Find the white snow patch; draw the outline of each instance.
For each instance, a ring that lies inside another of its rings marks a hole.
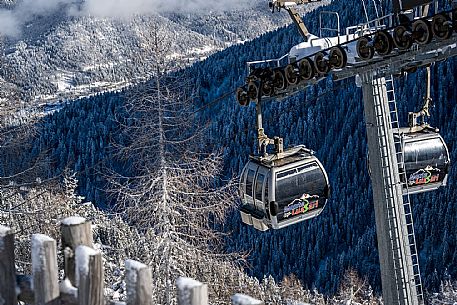
[[[54,84],[58,87],[58,91],[64,91],[70,88],[75,74],[74,72],[66,71],[58,68],[54,76]]]
[[[137,280],[137,272],[147,267],[146,265],[140,262],[133,260],[127,260],[125,261],[126,275],[126,281],[127,285],[131,285],[131,286],[135,287]]]
[[[86,219],[82,217],[74,216],[66,218],[62,221],[62,223],[63,225],[70,226],[84,224],[86,221]]]
[[[94,256],[98,254],[100,252],[89,247],[82,245],[81,245],[76,248],[75,254],[76,258],[76,264],[75,268],[76,272],[75,279],[76,277],[76,285],[79,286],[80,274],[88,275],[89,269],[89,260],[90,256]]]
[[[137,271],[148,267],[144,264],[135,260],[131,260],[129,259],[125,261],[125,266],[127,270],[135,270]]]
[[[67,278],[60,283],[60,292],[63,293],[70,295],[71,295],[76,298],[77,298],[78,294],[78,289],[72,285],[69,279]]]
[[[33,234],[31,239],[32,247],[32,270],[35,271],[41,271],[44,261],[44,254],[42,250],[43,248],[44,243],[47,242],[53,241],[55,240],[46,235],[42,234]]]
[[[179,277],[176,281],[177,286],[179,290],[190,289],[197,287],[199,287],[203,285],[202,283],[191,278],[181,277]]]
[[[246,295],[237,293],[239,294],[236,294],[231,297],[231,298],[233,305],[243,305],[247,304],[252,305],[262,305],[265,303],[259,300],[258,300]]]

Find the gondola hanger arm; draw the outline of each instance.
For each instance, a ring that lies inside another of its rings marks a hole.
[[[261,156],[265,157],[268,155],[267,150],[268,145],[274,145],[274,151],[276,155],[283,153],[283,139],[278,137],[274,137],[273,139],[269,138],[266,134],[263,127],[262,106],[260,92],[258,98],[256,105],[256,114],[257,134],[258,148],[258,152]]]
[[[424,97],[424,102],[422,108],[419,112],[412,112],[408,113],[408,119],[409,127],[412,128],[420,126],[424,127],[428,125],[426,122],[425,118],[430,118],[430,113],[429,111],[432,104],[431,91],[431,70],[430,65],[426,67],[426,94]],[[418,121],[420,118],[420,124]]]
[[[301,36],[303,37],[304,41],[307,41],[308,39],[309,32],[304,22],[296,8],[297,5],[301,5],[305,4],[316,3],[323,0],[298,0],[288,1],[278,0],[274,0],[268,3],[273,13],[275,10],[279,11],[282,9],[286,9],[294,23],[297,27]]]

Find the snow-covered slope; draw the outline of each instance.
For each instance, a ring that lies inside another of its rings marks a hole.
[[[0,73],[4,80],[18,86],[24,99],[31,101],[38,99],[72,98],[94,92],[122,87],[150,75],[150,61],[153,51],[151,40],[155,33],[163,40],[162,44],[168,47],[168,63],[174,67],[180,67],[201,59],[230,45],[254,38],[263,33],[284,25],[290,22],[287,13],[270,14],[266,1],[258,0],[245,10],[234,10],[213,12],[207,11],[192,13],[164,13],[133,17],[128,19],[98,18],[91,16],[79,16],[69,13],[68,7],[63,4],[57,9],[44,15],[37,15],[23,23],[21,27],[21,36],[4,38],[5,52]],[[0,7],[14,9],[13,0],[0,0]]]

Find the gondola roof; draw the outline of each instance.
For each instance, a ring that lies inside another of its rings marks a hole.
[[[307,148],[303,145],[301,145],[285,150],[284,152],[277,154],[269,154],[266,156],[250,156],[250,160],[254,162],[262,165],[268,167],[266,168],[280,167],[300,161],[309,158],[314,155],[314,151]]]
[[[421,137],[425,135],[436,135],[439,131],[439,129],[428,126],[421,126],[417,127],[412,127],[414,128],[407,127],[399,128],[399,133],[410,138],[414,138]]]

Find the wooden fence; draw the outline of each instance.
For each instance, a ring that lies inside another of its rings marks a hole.
[[[58,274],[56,241],[48,236],[40,234],[33,234],[31,238],[32,275],[17,275],[15,269],[14,244],[14,232],[10,229],[0,225],[0,305],[15,305],[20,301],[30,304],[43,305],[101,305],[107,303],[103,295],[104,285],[102,257],[101,252],[93,248],[91,223],[80,217],[70,217],[61,222],[61,238],[64,257],[64,279],[59,281]],[[146,265],[133,260],[125,261],[126,303],[122,302],[110,301],[110,305],[152,305],[151,284],[152,286],[151,269]],[[208,292],[207,285],[189,278],[179,278],[176,282],[178,294],[177,299],[179,305],[208,305]],[[263,305],[263,302],[241,294],[235,294],[231,300],[233,305]]]

